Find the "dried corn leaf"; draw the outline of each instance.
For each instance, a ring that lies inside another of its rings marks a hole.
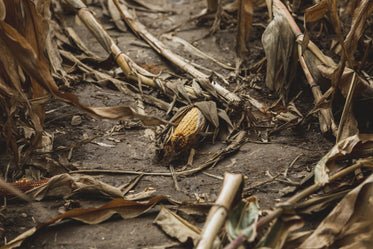
[[[121,190],[121,188],[114,187],[101,181],[89,176],[82,176],[78,178],[71,176],[67,174],[61,174],[51,177],[47,183],[32,189],[26,192],[26,193],[31,199],[39,201],[48,198],[67,198],[78,195],[91,196],[105,198],[122,198],[124,194],[128,193],[128,190]],[[132,201],[135,196],[131,196]],[[131,188],[134,185],[130,185]]]
[[[373,225],[371,217],[373,216],[373,212],[371,199],[373,194],[373,174],[361,184],[346,195],[332,211],[321,223],[316,229],[301,245],[298,249],[312,248],[316,249],[320,248],[370,248],[373,243],[373,230],[371,229]]]
[[[359,40],[363,34],[364,29],[367,23],[367,19],[373,11],[373,1],[369,0],[363,0],[365,1],[360,1],[360,2],[353,15],[352,21],[351,28],[345,39],[344,43],[346,50],[348,59],[354,60],[354,54],[357,48],[357,45]],[[349,65],[352,67],[355,65]]]
[[[186,243],[190,240],[192,240],[195,246],[200,238],[200,234],[201,230],[197,227],[191,224],[170,210],[162,206],[161,210],[158,215],[153,222],[161,227],[162,230],[171,237],[175,238],[182,243]]]
[[[111,16],[112,20],[113,21],[115,25],[120,31],[125,32],[127,31],[127,29],[124,22],[122,21],[121,16],[118,10],[114,4],[113,0],[108,0],[107,3],[109,12]]]
[[[2,129],[2,135],[6,138],[8,151],[13,153],[16,164],[21,165],[35,147],[40,145],[41,139],[42,125],[45,113],[42,100],[47,100],[46,94],[45,90],[39,87],[33,78],[28,78],[21,69],[4,41],[0,38],[0,71],[1,71],[0,80],[1,89],[0,94],[1,107],[3,116],[1,118],[0,125]],[[0,22],[0,33],[3,33],[3,26],[13,25],[18,31],[22,33],[29,42],[30,46],[39,54],[43,54],[44,45],[39,43],[45,41],[46,34],[45,29],[47,24],[45,20],[36,12],[34,3],[31,1],[2,1],[1,10],[5,17]],[[35,135],[27,141],[30,145],[29,148],[22,151],[22,155],[18,154],[18,146],[15,141],[20,135],[16,128],[20,125],[19,119],[35,131]],[[28,101],[32,98],[39,101],[32,103]],[[18,116],[21,109],[23,114]],[[25,87],[30,84],[33,87]]]
[[[317,164],[315,167],[315,183],[325,184],[329,182],[329,172],[334,171],[338,169],[338,164],[336,164],[336,161],[350,158],[354,158],[365,157],[370,156],[372,152],[373,142],[373,134],[359,134],[344,139],[336,144]]]
[[[105,107],[91,108],[80,103],[75,95],[71,93],[64,93],[60,92],[49,72],[49,68],[47,64],[41,60],[39,58],[34,52],[27,41],[15,30],[5,23],[1,23],[0,36],[6,44],[24,70],[35,79],[45,89],[52,93],[55,97],[80,108],[89,114],[95,117],[116,120],[121,120],[131,118],[137,118],[143,121],[147,125],[152,125],[166,123],[166,122],[154,117],[137,113],[132,108],[127,106]]]
[[[324,17],[327,12],[329,11],[328,6],[328,0],[322,0],[313,6],[306,9],[304,16],[305,18],[304,23],[313,22],[319,20]]]
[[[111,217],[115,214],[119,214],[123,219],[127,219],[134,218],[145,213],[161,201],[165,201],[170,200],[164,196],[158,196],[153,198],[146,203],[140,203],[133,201],[122,199],[115,199],[111,201],[106,204],[96,208],[88,208],[74,209],[62,214],[55,217],[48,221],[28,230],[3,246],[2,245],[1,249],[10,249],[15,248],[21,245],[25,239],[29,238],[36,232],[41,229],[50,225],[58,223],[65,219],[72,219],[80,221],[87,224],[97,224],[105,221]]]
[[[257,248],[265,248],[278,249],[285,248],[283,246],[288,237],[291,232],[300,228],[303,226],[303,222],[301,218],[299,216],[295,215],[283,215],[275,221],[271,227],[266,235],[265,235]]]
[[[280,11],[275,3],[273,9],[274,19],[269,23],[262,36],[262,42],[267,60],[266,84],[268,88],[286,98],[290,85],[294,79],[296,74],[297,56],[297,51],[295,41],[295,35],[290,27],[286,17],[281,10]]]

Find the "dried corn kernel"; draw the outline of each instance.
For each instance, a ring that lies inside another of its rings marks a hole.
[[[182,119],[176,128],[171,137],[171,145],[174,152],[179,152],[184,149],[188,149],[190,145],[194,143],[197,138],[197,135],[204,129],[206,122],[205,118],[201,111],[198,108],[194,107],[187,112],[187,113]]]

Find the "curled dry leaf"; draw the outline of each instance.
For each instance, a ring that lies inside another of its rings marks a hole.
[[[197,227],[191,224],[170,210],[162,206],[161,210],[156,218],[155,217],[154,223],[160,226],[162,230],[170,236],[178,239],[182,243],[187,243],[191,239],[195,246],[200,238],[200,234],[201,230]]]
[[[338,165],[336,163],[337,160],[342,160],[344,159],[368,156],[373,146],[373,134],[359,134],[344,139],[336,144],[317,164],[315,167],[315,183],[325,184],[329,182],[329,172],[334,171],[338,169]]]
[[[303,227],[303,221],[299,216],[295,215],[284,215],[280,217],[273,223],[268,232],[263,238],[259,244],[256,248],[262,248],[281,249],[285,243],[288,237],[291,232],[300,228]]]
[[[2,246],[1,249],[10,249],[15,248],[21,245],[25,239],[30,237],[39,230],[52,224],[56,224],[65,219],[72,219],[80,221],[87,224],[97,224],[103,222],[107,220],[115,214],[119,214],[123,219],[127,219],[134,218],[141,215],[149,210],[157,204],[162,201],[166,201],[169,199],[164,196],[157,196],[145,203],[141,203],[133,201],[122,199],[115,199],[111,201],[106,204],[96,208],[85,208],[73,209],[60,215],[59,215],[44,223],[42,223],[31,229],[23,233],[11,241]]]
[[[347,56],[350,60],[354,61],[354,54],[356,50],[357,46],[359,40],[363,34],[364,28],[366,25],[367,18],[369,17],[373,10],[373,1],[367,0],[363,0],[365,1],[360,1],[358,6],[355,10],[352,19],[351,29],[350,30],[346,37],[345,41],[344,42],[347,54]],[[355,65],[351,65],[349,66],[353,66]]]
[[[304,19],[305,23],[312,22],[319,20],[325,16],[325,15],[329,10],[328,5],[328,1],[326,0],[322,0],[313,6],[306,9],[304,16],[306,18]]]
[[[354,97],[368,98],[372,96],[373,94],[373,87],[363,78],[357,74],[356,75],[357,81],[357,85],[355,90]],[[345,98],[347,97],[354,72],[353,70],[349,68],[345,68],[340,79],[338,83],[338,87]],[[334,70],[335,70],[335,67],[331,66],[327,66],[320,64],[317,67],[319,71],[323,74],[324,77],[331,78]]]
[[[373,243],[373,230],[371,229],[373,225],[371,217],[373,216],[372,202],[371,200],[373,193],[373,175],[371,175],[361,184],[346,195],[316,229],[298,248],[301,249],[312,248],[316,249],[320,248],[369,248]]]
[[[297,58],[297,50],[295,41],[295,37],[286,17],[275,5],[273,10],[274,18],[266,28],[262,36],[262,42],[267,60],[266,84],[268,88],[278,93],[285,98],[291,83],[294,79],[296,74]]]
[[[167,122],[151,116],[140,114],[134,111],[131,107],[125,106],[91,108],[80,103],[76,95],[69,93],[64,93],[60,92],[49,72],[49,66],[39,58],[27,41],[13,28],[5,23],[3,22],[0,36],[6,44],[24,70],[35,79],[43,88],[47,90],[57,98],[74,105],[80,108],[89,114],[95,117],[116,120],[121,120],[131,118],[137,118],[143,121],[147,125],[151,125],[165,123]]]

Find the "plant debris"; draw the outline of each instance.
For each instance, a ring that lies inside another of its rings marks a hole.
[[[0,0],[0,174],[0,196],[3,201],[0,210],[0,228],[1,248],[29,248],[86,247],[113,248],[117,247],[150,248],[369,248],[372,243],[371,205],[373,162],[373,78],[373,1],[228,0],[186,1],[102,0]]]

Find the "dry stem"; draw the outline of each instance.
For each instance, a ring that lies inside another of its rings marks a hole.
[[[211,248],[217,234],[224,223],[231,207],[234,199],[236,197],[242,183],[243,179],[242,175],[238,174],[234,174],[226,173],[224,178],[223,187],[216,201],[214,206],[210,210],[206,222],[201,233],[201,238],[196,248],[199,249],[207,249]]]

